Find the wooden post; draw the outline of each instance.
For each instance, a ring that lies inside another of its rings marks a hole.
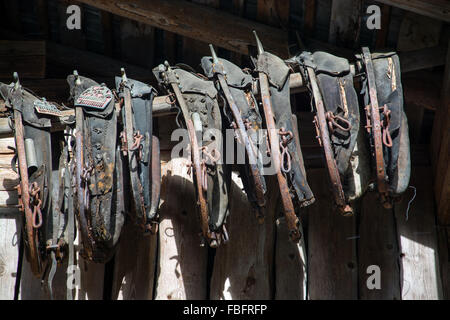
[[[199,233],[200,229],[197,217],[196,199],[191,175],[187,174],[188,159],[183,158],[176,158],[162,164],[162,177],[159,232],[159,241],[157,269],[157,279],[155,291],[155,300],[178,300],[193,299],[200,300],[207,299],[207,247],[201,247]]]

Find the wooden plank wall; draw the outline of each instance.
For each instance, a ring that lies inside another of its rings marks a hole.
[[[285,222],[280,213],[280,205],[275,179],[269,178],[268,210],[263,224],[258,224],[250,209],[239,178],[233,174],[229,226],[230,242],[216,250],[201,247],[191,178],[187,173],[185,159],[169,159],[170,131],[176,127],[173,117],[158,120],[163,159],[162,164],[161,221],[159,233],[152,237],[143,237],[129,224],[125,225],[118,250],[112,262],[107,265],[89,263],[77,255],[76,265],[81,280],[75,291],[75,299],[300,299],[439,299],[448,296],[449,285],[441,285],[441,279],[448,284],[450,272],[448,252],[449,228],[436,223],[435,188],[439,190],[438,209],[443,211],[448,205],[444,188],[448,177],[448,162],[445,157],[448,137],[447,127],[448,103],[448,70],[441,101],[434,102],[412,99],[416,104],[407,103],[406,111],[411,122],[411,139],[417,142],[422,131],[424,109],[443,115],[433,138],[433,150],[440,151],[432,171],[427,158],[413,167],[411,185],[415,187],[416,197],[410,204],[415,189],[410,188],[401,201],[391,210],[383,209],[375,193],[369,193],[357,204],[354,217],[342,217],[333,209],[325,170],[320,167],[320,159],[307,159],[319,148],[315,140],[309,113],[298,113],[302,124],[300,135],[305,158],[311,167],[307,169],[308,180],[316,196],[316,203],[301,212],[304,241],[296,245],[289,242]],[[76,61],[66,61],[65,66],[95,57],[95,61],[88,71],[101,77],[111,77],[117,73],[117,65],[123,63],[141,77],[148,77],[159,56],[173,63],[183,61],[195,67],[202,55],[210,53],[206,44],[136,22],[101,12],[100,16],[105,56],[81,51],[89,45],[81,33],[65,35],[62,44],[47,42],[47,63],[67,54],[67,48],[74,47]],[[7,146],[14,146],[13,138],[2,138],[0,142],[0,271],[0,299],[49,299],[48,291],[32,274],[21,249],[21,217],[17,209],[17,195],[13,188],[19,180],[9,165],[13,154]],[[344,10],[349,7],[363,8],[368,1],[352,0],[304,0],[302,7],[306,34],[313,34],[322,18],[317,20],[318,10],[330,11],[329,25],[318,28],[323,38],[336,45],[349,48],[358,47],[362,34],[354,26],[361,18],[359,10]],[[289,27],[289,1],[256,0],[256,20],[287,31]],[[63,265],[58,271],[53,282],[56,299],[65,299],[66,273]],[[381,290],[370,290],[366,284],[369,277],[368,267],[378,265],[381,272]],[[46,16],[47,1],[39,1],[39,15],[43,35],[47,40],[52,31]],[[369,35],[377,48],[383,48],[387,40],[386,29]],[[245,16],[247,1],[234,0],[233,13]],[[390,25],[390,6],[382,5],[383,25]],[[192,0],[196,3],[219,8],[221,2],[217,0]],[[19,9],[16,1],[0,1],[3,5],[17,13]],[[430,179],[439,166],[446,174],[436,181]],[[17,19],[9,19],[14,30],[20,33],[23,28]],[[158,33],[162,34],[161,53],[154,50]],[[76,3],[76,1],[60,1],[57,15],[64,17],[63,3]],[[243,57],[237,52],[229,57],[239,63]],[[112,37],[117,25],[121,31],[121,37]],[[40,65],[34,78],[44,77]],[[406,81],[416,81],[414,75],[410,75]],[[424,79],[416,85],[421,89]]]

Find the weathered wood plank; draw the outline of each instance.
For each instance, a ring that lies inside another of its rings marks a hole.
[[[155,300],[176,300],[195,299],[200,300],[207,299],[207,247],[200,247],[199,227],[196,209],[196,199],[191,176],[187,174],[187,165],[189,161],[183,158],[176,158],[162,164],[162,176],[158,254],[157,271],[157,279],[155,293]]]
[[[80,283],[75,285],[74,289],[75,293],[73,297],[75,301],[76,300],[102,300],[104,297],[104,288],[105,268],[105,264],[101,264],[88,261],[82,258],[79,253],[80,248],[79,239],[78,235],[74,242],[75,244],[75,256],[77,267],[80,273]]]
[[[109,12],[105,12],[104,11],[100,12],[101,17],[102,33],[103,44],[104,50],[104,54],[108,56],[113,56],[114,48],[113,20],[113,16]]]
[[[383,4],[381,7],[381,29],[376,31],[376,41],[375,48],[379,49],[382,48],[386,47],[386,43],[389,31],[390,19],[391,10],[391,6]]]
[[[49,33],[48,12],[48,1],[46,0],[37,0],[36,3],[36,10],[38,18],[40,29],[41,34],[44,39],[48,39]]]
[[[245,0],[233,0],[233,6],[232,11],[234,15],[238,16],[243,17],[245,13]],[[240,53],[236,52],[230,52],[230,61],[238,65],[242,65],[242,56]]]
[[[257,0],[257,15],[260,22],[287,30],[289,26],[289,11],[290,5],[289,0]]]
[[[230,214],[227,227],[230,239],[228,243],[218,248],[216,253],[211,281],[210,300],[262,300],[272,299],[273,285],[273,264],[275,229],[275,223],[274,219],[280,209],[278,202],[279,193],[276,180],[273,176],[266,180],[268,186],[265,220],[263,224],[258,223],[245,194],[242,190],[243,186],[237,174],[233,173],[232,183],[230,195]],[[279,241],[290,241],[287,237]]]
[[[0,208],[17,208],[18,202],[18,196],[16,191],[0,191]]]
[[[319,299],[357,299],[357,280],[358,274],[356,258],[356,228],[355,217],[343,217],[334,207],[329,184],[324,182],[329,180],[325,169],[313,169],[307,171],[308,181],[317,201],[306,209],[308,216],[308,288],[309,298],[314,300]]]
[[[18,299],[21,300],[49,300],[50,296],[47,284],[47,282],[41,285],[41,279],[34,276],[31,270],[29,263],[26,258],[24,252],[22,259],[22,268],[19,272],[21,273],[20,280],[20,285]],[[66,296],[66,275],[65,271],[67,267],[67,262],[57,269],[53,282],[52,289],[53,287],[53,298],[56,300],[65,300]]]
[[[112,77],[120,75],[120,68],[124,67],[129,77],[136,78],[145,78],[149,79],[153,77],[150,68],[144,68],[120,61],[95,53],[68,47],[58,44],[50,42],[47,42],[47,62],[64,69],[66,75],[72,73],[73,69],[77,69],[81,75],[104,77]]]
[[[8,24],[15,32],[19,32],[19,34],[22,30],[22,24],[20,10],[20,1],[14,0],[6,0],[2,2],[4,2],[5,12],[9,12],[8,13],[5,17]]]
[[[399,56],[401,65],[402,73],[410,72],[425,69],[431,68],[444,65],[446,60],[446,51],[447,49],[441,46],[433,47],[422,49],[406,52],[399,53]]]
[[[431,153],[433,165],[433,172],[435,176],[436,174],[441,144],[445,131],[443,128],[445,128],[445,122],[449,113],[448,106],[447,108],[444,103],[437,111],[435,115],[435,119],[433,124],[433,128],[431,140]],[[445,102],[444,98],[448,93],[448,86],[450,86],[450,40],[448,43],[448,48],[446,53],[447,59],[445,59],[445,66],[444,76],[442,80],[441,97],[440,103]]]
[[[276,236],[275,259],[275,300],[306,300],[307,296],[307,267],[305,242],[302,240],[297,244],[296,244],[289,240],[287,225],[284,217],[282,218],[278,218],[276,223],[277,229]]]
[[[397,46],[397,51],[406,51],[417,50],[432,47],[439,45],[440,36],[443,23],[434,19],[416,14],[412,12],[407,12],[404,16],[402,20],[398,37]]]
[[[442,83],[442,78],[438,72],[434,71],[422,70],[423,71],[411,72],[402,75],[402,83],[404,94],[406,109],[410,105],[414,105],[421,108],[434,111],[438,110],[441,104],[440,95]],[[408,113],[408,123],[410,126],[410,116]]]
[[[432,183],[430,167],[416,167],[412,172],[411,181],[411,185],[417,189],[415,198],[407,214],[408,203],[413,196],[414,192],[410,187],[400,202],[394,206],[401,256],[401,291],[402,299],[407,300],[432,300],[442,298],[441,277],[440,279],[437,236]]]
[[[283,57],[287,57],[287,34],[278,29],[244,19],[221,11],[185,1],[175,0],[169,1],[155,0],[150,3],[144,0],[135,0],[131,3],[124,0],[115,0],[114,4],[106,0],[82,0],[82,2],[123,17],[142,22],[159,28],[221,47],[230,50],[245,54],[249,53],[249,46],[255,46],[252,30],[256,30],[267,50],[278,54]]]
[[[46,66],[46,59],[45,55],[46,47],[44,41],[20,41],[0,40],[0,78],[12,78],[13,72],[18,72],[20,78],[45,78]]]
[[[144,236],[141,230],[132,224],[127,222],[121,236],[118,250],[115,255],[114,270],[112,289],[112,299],[123,300],[152,300],[156,267],[157,241],[157,235]]]
[[[10,147],[15,148],[15,141],[13,137],[7,137],[9,138],[4,138],[0,139],[0,154],[12,154],[15,152]]]
[[[76,265],[75,269],[79,272],[79,283],[74,283],[74,300],[99,300],[103,299],[104,280],[104,264],[98,264],[86,261],[79,256],[79,250],[78,239],[75,239],[75,245]],[[35,277],[32,273],[24,255],[22,265],[19,295],[19,300],[49,300],[50,298],[47,282],[41,285],[41,280]],[[58,266],[52,285],[53,291],[53,298],[56,300],[65,300],[67,289],[67,269],[68,263],[66,260],[62,265]]]
[[[360,27],[360,19],[362,3],[362,0],[333,0],[332,3],[329,36],[329,42],[336,45],[351,48],[358,42]]]
[[[438,226],[438,233],[439,253],[439,257],[441,276],[442,280],[443,294],[443,299],[448,300],[450,299],[450,253],[449,249],[450,243],[450,227]]]
[[[358,249],[359,299],[366,300],[400,300],[400,281],[399,258],[399,252],[397,240],[396,223],[393,210],[384,209],[375,192],[368,192],[362,200],[360,215]],[[369,266],[379,266],[381,274],[380,289],[370,289],[367,285],[368,278],[373,274],[373,271],[367,272]]]
[[[316,9],[316,0],[305,0],[304,3],[304,29],[306,34],[312,34],[314,30],[315,19]]]
[[[435,121],[432,136],[432,151],[437,153],[432,154],[432,158],[435,170],[435,185],[434,185],[436,201],[438,210],[438,221],[444,225],[450,225],[450,140],[450,41],[449,41],[446,66],[444,74],[441,97],[441,105],[435,116]]]
[[[121,19],[120,24],[120,34],[118,38],[121,49],[121,60],[125,62],[145,68],[149,70],[154,67],[155,41],[154,42],[155,32],[154,28],[148,25],[128,19]],[[126,69],[128,77],[133,77],[133,75],[128,73],[127,69]]]
[[[15,288],[17,280],[17,273],[19,261],[19,248],[21,236],[21,220],[19,215],[11,217],[5,217],[0,212],[0,300],[14,300]]]
[[[191,66],[197,70],[200,63],[200,59],[204,56],[209,56],[211,55],[209,47],[209,43],[207,43],[188,37],[183,37],[182,41],[183,51],[182,62],[187,64]],[[210,7],[218,9],[220,6],[220,0],[192,0],[192,2],[206,7]]]
[[[428,1],[420,0],[375,0],[379,2],[406,10],[414,12],[423,15],[431,17],[435,19],[442,20],[450,23],[450,3],[446,0],[426,0]]]
[[[17,186],[19,182],[19,178],[18,174],[14,172],[11,168],[8,168],[0,167],[0,191],[15,191],[15,187]]]

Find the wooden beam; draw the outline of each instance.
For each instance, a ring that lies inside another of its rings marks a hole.
[[[84,3],[112,13],[121,16],[189,37],[227,49],[249,55],[249,47],[255,47],[255,42],[252,31],[256,30],[262,41],[266,50],[275,53],[282,57],[288,57],[288,37],[287,32],[255,22],[247,20],[219,10],[179,0],[166,1],[162,0],[154,0],[150,2],[143,0],[126,1],[122,0],[80,0]]]
[[[410,11],[423,15],[431,17],[435,19],[450,22],[450,2],[446,0],[383,0],[375,0],[378,2]]]

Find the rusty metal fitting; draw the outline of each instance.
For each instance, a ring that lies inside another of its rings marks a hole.
[[[335,115],[333,112],[329,111],[325,114],[327,120],[328,126],[331,133],[333,133],[335,130],[337,128],[345,132],[346,132],[350,131],[352,127],[349,121],[341,116],[339,115]],[[342,124],[344,125],[346,126],[342,126]]]

